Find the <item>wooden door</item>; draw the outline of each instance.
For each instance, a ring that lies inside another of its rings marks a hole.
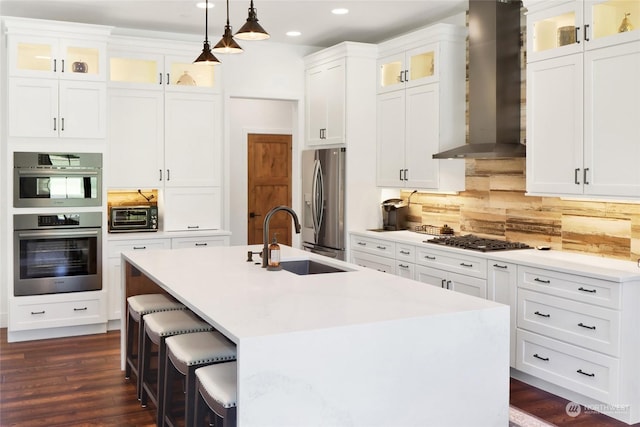
[[[263,244],[263,222],[266,214],[275,206],[283,205],[291,207],[292,197],[291,192],[292,181],[291,177],[292,169],[292,135],[260,134],[248,134],[248,213],[247,217],[248,225],[248,244]],[[278,212],[271,219],[269,226],[269,242],[273,239],[274,233],[277,233],[277,239],[279,243],[291,245],[292,219],[287,212]]]

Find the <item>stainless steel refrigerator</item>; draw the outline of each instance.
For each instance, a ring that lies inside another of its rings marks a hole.
[[[302,240],[304,249],[319,254],[342,260],[346,260],[345,247],[345,158],[346,152],[345,148],[333,148],[329,149],[307,150],[302,152],[302,189],[303,215]]]

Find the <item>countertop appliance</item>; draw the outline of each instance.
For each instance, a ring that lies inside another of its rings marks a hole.
[[[389,199],[381,203],[383,223],[383,230],[392,231],[402,230],[405,229],[406,219],[408,208],[408,204],[401,199],[397,198]]]
[[[424,241],[425,243],[429,243],[479,251],[485,252],[502,250],[525,249],[532,249],[529,245],[523,243],[506,241],[497,239],[485,238],[470,234],[469,235],[440,237]]]
[[[102,200],[102,153],[82,153],[74,154],[64,153],[14,152],[14,207],[74,207],[101,206]]]
[[[342,260],[346,260],[345,247],[346,240],[344,224],[345,214],[345,164],[346,148],[332,148],[330,149],[306,150],[302,152],[302,183],[303,217],[302,234],[303,248],[311,252]]]
[[[158,210],[157,205],[141,205],[137,206],[112,206],[109,210],[109,232],[129,232],[150,231],[154,232],[158,230]]]
[[[14,295],[19,296],[49,294],[98,290],[102,289],[102,212],[85,212],[83,213],[46,214],[24,214],[14,215]]]

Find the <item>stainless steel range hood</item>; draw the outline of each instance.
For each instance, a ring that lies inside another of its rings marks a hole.
[[[496,0],[469,0],[469,143],[433,155],[433,159],[500,158],[525,157],[526,146],[520,143],[520,23],[520,1]]]

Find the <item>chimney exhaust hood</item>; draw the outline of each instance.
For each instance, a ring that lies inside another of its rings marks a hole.
[[[520,69],[520,1],[500,0],[469,0],[469,143],[433,155],[433,159],[453,159],[476,158],[482,159],[526,157],[526,146],[520,143],[520,92],[521,88]]]

